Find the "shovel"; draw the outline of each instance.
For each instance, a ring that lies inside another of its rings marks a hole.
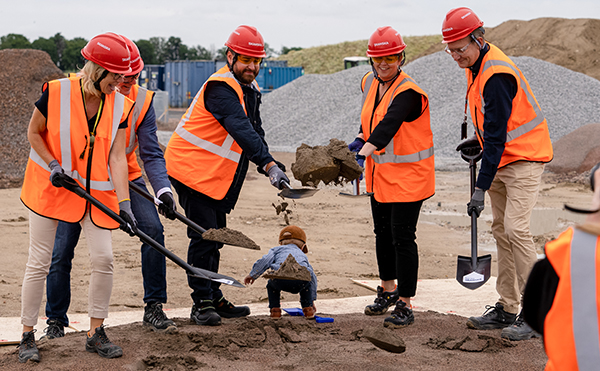
[[[373,192],[365,192],[361,194],[360,191],[360,178],[357,178],[351,182],[352,186],[353,186],[352,193],[342,192],[338,194],[342,196],[354,197],[358,197],[369,196],[373,195]]]
[[[242,237],[241,232],[237,232],[239,241],[233,241],[230,239],[224,239],[205,237],[205,233],[207,230],[183,215],[176,211],[174,211],[176,219],[180,220],[182,222],[201,235],[203,239],[221,243],[255,250],[260,248],[255,242],[244,236]],[[140,195],[158,206],[162,203],[162,202],[131,181],[129,181],[129,188],[133,190]]]
[[[190,265],[186,262],[144,233],[136,228],[132,228],[135,234],[139,237],[142,242],[146,243],[182,268],[185,269],[188,275],[221,283],[243,288],[246,287],[233,278],[203,269],[194,267]],[[72,179],[68,175],[61,174],[60,179],[61,185],[68,190],[85,199],[89,202],[121,225],[126,224],[125,220],[109,208],[89,194]]]
[[[297,189],[291,187],[289,183],[282,179],[281,183],[283,187],[282,191],[278,194],[280,197],[292,199],[298,199],[303,198],[310,197],[316,193],[318,189],[309,188],[305,188]]]
[[[471,257],[462,256],[458,256],[457,267],[457,281],[463,286],[469,289],[474,290],[486,283],[490,277],[491,273],[491,262],[492,258],[491,254],[480,257],[477,256],[477,215],[473,212],[471,215]],[[476,179],[477,162],[482,157],[482,151],[475,153],[467,153],[467,151],[462,151],[461,156],[464,160],[469,162],[470,175],[471,197],[474,192]]]

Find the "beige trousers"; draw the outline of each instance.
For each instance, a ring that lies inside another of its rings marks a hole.
[[[493,219],[492,232],[497,244],[498,266],[498,275],[496,289],[500,296],[499,303],[504,306],[504,310],[510,313],[518,313],[521,297],[530,272],[537,259],[537,255],[534,241],[530,231],[530,218],[538,196],[541,178],[545,165],[540,163],[520,161],[499,169],[488,192],[491,202]]]
[[[31,211],[29,211],[29,227],[30,239],[29,254],[22,286],[22,296],[21,323],[26,326],[36,326],[43,297],[46,278],[50,268],[53,248],[58,221],[43,217]],[[89,285],[88,306],[88,315],[92,318],[107,318],[113,280],[113,262],[111,236],[111,231],[97,227],[91,221],[88,212],[85,217],[80,223],[86,238],[91,264],[91,272]]]

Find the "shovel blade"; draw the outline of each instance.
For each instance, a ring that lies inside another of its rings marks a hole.
[[[187,275],[199,278],[210,280],[216,282],[218,282],[236,287],[245,288],[245,286],[238,281],[233,278],[220,274],[216,273],[203,269],[194,267],[190,267]]]
[[[278,195],[281,197],[291,199],[297,199],[309,197],[313,196],[318,190],[319,189],[308,189],[310,188],[296,189],[284,188]]]
[[[457,267],[457,274],[456,279],[461,285],[468,289],[474,290],[485,284],[489,279],[491,275],[491,265],[492,257],[490,253],[488,255],[477,257],[475,266],[473,268],[472,257],[458,256]]]

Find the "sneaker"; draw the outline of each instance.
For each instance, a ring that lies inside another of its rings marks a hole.
[[[391,292],[387,291],[384,292],[382,287],[378,286],[377,289],[377,295],[374,304],[366,305],[364,312],[367,315],[381,315],[386,313],[389,307],[395,304],[399,300],[399,295],[397,289]]]
[[[201,325],[216,326],[221,324],[221,317],[216,312],[211,300],[203,300],[198,305],[194,304],[192,308],[190,317],[196,324]]]
[[[505,312],[502,304],[496,302],[495,306],[486,305],[486,310],[482,316],[478,317],[470,317],[467,322],[467,326],[470,328],[481,330],[497,329],[504,328],[513,324],[516,318],[516,314]]]
[[[524,320],[521,312],[517,318],[515,322],[511,325],[502,329],[501,337],[504,338],[515,341],[524,340],[541,337],[539,333],[533,330]]]
[[[34,334],[36,331],[34,328],[34,330],[27,332],[22,333],[22,338],[18,347],[19,348],[18,357],[19,362],[24,363],[30,360],[33,362],[39,362],[40,360],[39,352],[35,342],[35,338]]]
[[[47,322],[48,328],[47,326],[44,330],[45,335],[40,338],[40,342],[61,337],[64,337],[65,334],[64,329],[64,325],[59,321],[55,319],[48,319]]]
[[[122,348],[116,345],[109,340],[106,334],[104,329],[104,325],[103,325],[95,329],[94,335],[90,337],[88,332],[86,343],[86,351],[91,352],[97,352],[101,357],[110,359],[120,357],[124,354],[123,353]]]
[[[273,319],[280,319],[282,314],[281,309],[282,308],[271,308],[270,311],[270,317]]]
[[[177,328],[176,324],[172,320],[168,319],[162,308],[162,303],[156,302],[146,304],[144,312],[143,321],[143,325],[150,327],[153,331],[171,333],[175,332]]]
[[[308,319],[314,319],[315,317],[315,311],[314,307],[310,306],[312,307],[303,307],[302,310],[304,317]]]
[[[235,306],[230,302],[223,297],[219,299],[213,299],[213,305],[215,309],[217,314],[224,318],[237,318],[247,316],[250,314],[250,308],[247,306]]]
[[[384,326],[391,328],[402,328],[414,323],[414,315],[412,309],[408,307],[404,301],[400,300],[396,303],[395,309],[392,312],[390,317],[387,317],[384,321]]]

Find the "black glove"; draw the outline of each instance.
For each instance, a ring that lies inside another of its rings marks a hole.
[[[356,154],[356,160],[359,166],[363,168],[364,169],[364,164],[366,157],[362,155]],[[362,180],[363,179],[363,175],[362,172],[358,180]],[[364,172],[364,170],[362,171]]]
[[[274,161],[279,168],[284,172],[286,172],[286,166],[282,163],[276,160],[274,160]],[[267,172],[263,170],[263,168],[259,166],[258,165],[257,170],[258,172],[267,176],[268,176]]]
[[[63,169],[56,159],[51,161],[48,165],[51,170],[50,179],[51,182],[53,186],[58,187],[62,187],[62,183],[61,183],[59,174],[64,174],[64,170]]]
[[[161,202],[158,206],[159,212],[162,215],[171,220],[175,220],[176,216],[175,213],[176,207],[173,196],[171,192],[164,192],[158,197]]]
[[[349,150],[352,152],[359,152],[362,148],[364,146],[365,142],[362,138],[358,138],[357,136],[353,142],[348,145]]]
[[[469,203],[467,205],[467,212],[470,217],[474,211],[477,218],[479,217],[484,208],[485,191],[481,189],[476,188]]]
[[[460,151],[467,155],[472,156],[470,155],[475,155],[481,151],[481,147],[479,142],[476,136],[473,136],[473,137],[466,139],[460,143],[459,144],[456,148],[456,151]]]
[[[285,174],[279,167],[280,166],[271,166],[267,171],[270,181],[272,185],[273,186],[279,189],[283,188],[282,180],[288,183],[290,182],[288,178]]]
[[[137,222],[132,212],[131,207],[131,200],[124,200],[119,203],[120,212],[119,215],[123,219],[125,223],[120,225],[120,229],[126,232],[131,236],[136,236],[135,232],[137,228]]]

